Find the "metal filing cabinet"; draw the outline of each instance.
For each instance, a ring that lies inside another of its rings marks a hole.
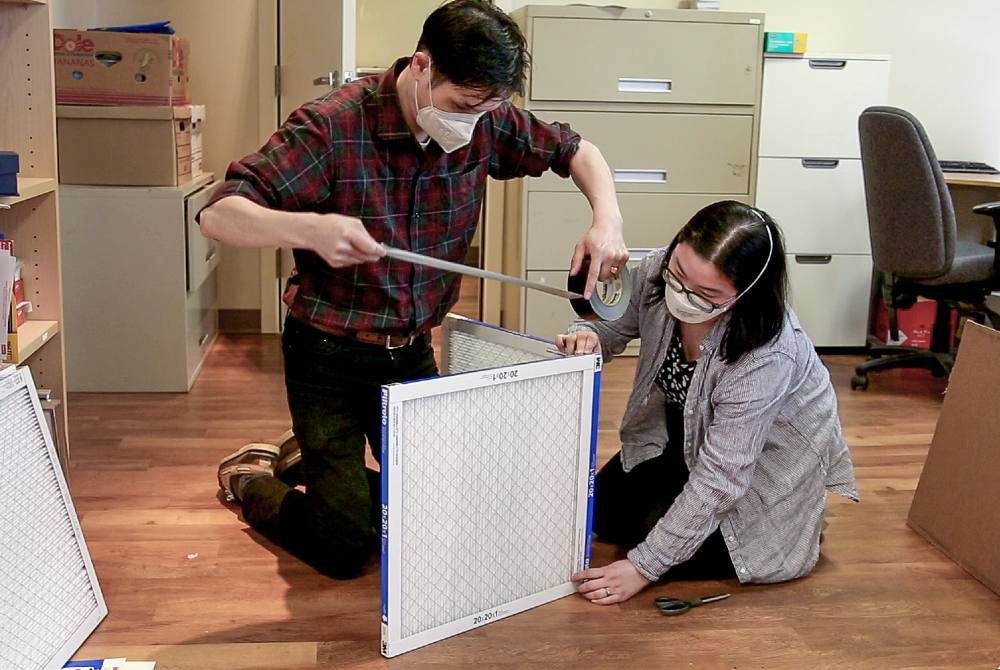
[[[62,259],[64,276],[67,386],[72,391],[112,392],[189,391],[217,334],[217,289],[218,243],[202,236],[194,217],[207,202],[218,183],[207,177],[192,184],[174,188],[64,186],[60,188]]]
[[[889,60],[883,56],[809,54],[803,58],[765,58],[757,201],[759,206],[773,216],[781,227],[785,237],[792,305],[816,347],[863,347],[866,339],[872,265],[857,125],[860,113],[869,106],[885,104],[888,96]]]
[[[600,149],[613,171],[634,265],[650,248],[665,246],[698,209],[718,200],[731,199],[754,203],[761,80],[762,14],[563,6],[527,6],[512,14],[526,34],[533,60],[525,98],[518,102],[543,120],[565,122]],[[588,203],[572,182],[551,174],[505,184],[504,270],[534,280],[564,285],[573,244],[589,227],[593,217]],[[503,288],[502,317],[504,325],[551,339],[573,320],[573,312],[564,301],[509,286]]]

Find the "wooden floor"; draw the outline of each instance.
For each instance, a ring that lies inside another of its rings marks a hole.
[[[172,395],[71,395],[69,409],[73,453],[72,490],[111,614],[76,657],[113,656],[158,660],[157,670],[183,670],[419,667],[426,668],[802,668],[996,668],[1000,662],[1000,599],[908,529],[905,518],[940,408],[944,382],[921,372],[892,372],[875,376],[867,393],[849,391],[848,382],[856,357],[827,357],[841,401],[842,418],[860,479],[861,505],[831,498],[822,557],[812,576],[784,585],[741,587],[735,581],[660,585],[619,606],[597,607],[573,596],[388,661],[379,657],[379,567],[374,561],[362,578],[344,583],[324,578],[247,529],[232,509],[216,500],[216,460],[247,441],[276,437],[288,426],[277,336],[222,336],[191,393]],[[634,358],[609,363],[603,375],[600,460],[606,461],[618,448],[616,430],[630,388]],[[695,596],[729,590],[734,597],[675,618],[662,617],[650,604],[655,595]],[[610,546],[595,544],[595,562],[601,564],[613,557]]]

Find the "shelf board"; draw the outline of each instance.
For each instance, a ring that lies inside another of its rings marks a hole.
[[[57,180],[53,178],[34,178],[28,177],[26,178],[18,177],[18,191],[20,195],[16,196],[6,196],[0,197],[0,204],[11,206],[54,191],[57,186]],[[0,0],[1,3],[6,0]]]
[[[0,0],[0,4],[31,5],[44,5],[48,4],[48,0]]]
[[[40,349],[59,332],[59,325],[57,321],[34,320],[28,320],[19,327],[16,336],[16,348],[13,359],[5,362],[22,364]]]

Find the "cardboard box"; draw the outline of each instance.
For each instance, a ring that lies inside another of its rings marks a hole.
[[[204,105],[192,105],[190,138],[191,154],[191,173],[192,179],[196,179],[204,173],[203,158],[203,129],[206,111]]]
[[[804,54],[806,52],[808,37],[807,33],[778,32],[765,32],[764,52],[769,53]]]
[[[971,322],[966,326],[934,436],[909,512],[908,525],[995,593],[1000,594],[1000,514],[996,513],[1000,494],[1000,402],[1000,332]]]
[[[130,186],[178,186],[192,181],[192,105],[176,107],[149,107],[139,106],[119,107],[57,106],[58,153],[60,182],[66,184]]]
[[[875,330],[874,335],[880,340],[889,344],[925,349],[930,349],[932,345],[933,334],[936,321],[938,304],[936,300],[919,299],[911,307],[904,309],[897,308],[897,318],[899,334],[899,340],[891,340],[889,330],[889,310],[880,298],[876,306]],[[950,331],[954,337],[957,320],[957,314],[951,310]]]
[[[190,103],[188,69],[189,47],[187,40],[171,35],[66,29],[54,29],[53,35],[56,104],[177,106]]]

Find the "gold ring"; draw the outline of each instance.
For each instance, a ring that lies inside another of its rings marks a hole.
[[[610,266],[609,271],[610,269],[610,273],[614,275],[618,273],[620,268],[616,265],[612,265],[614,266]]]

